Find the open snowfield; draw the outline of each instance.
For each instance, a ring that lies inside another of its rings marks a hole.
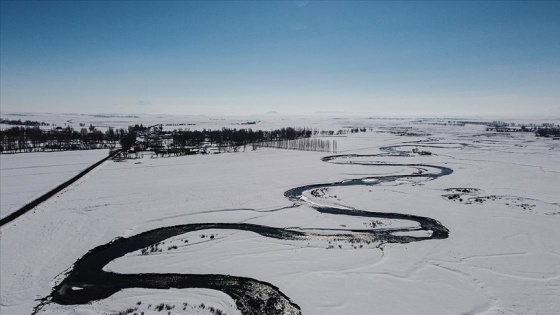
[[[306,315],[345,314],[560,314],[560,141],[536,138],[533,133],[489,133],[484,126],[444,126],[412,123],[408,120],[337,119],[319,118],[315,120],[274,117],[254,125],[237,127],[258,129],[297,126],[334,130],[345,127],[370,127],[374,130],[336,138],[340,155],[359,154],[325,161],[326,153],[265,149],[245,152],[161,158],[145,158],[120,162],[108,161],[77,182],[28,213],[1,228],[0,253],[0,314],[9,314],[51,314],[109,314],[127,311],[149,314],[229,314],[241,314],[233,298],[221,291],[202,288],[175,289],[126,288],[106,298],[79,305],[62,305],[49,301],[36,308],[72,271],[72,265],[92,249],[121,237],[125,239],[163,227],[215,223],[268,227],[314,234],[310,237],[297,239],[268,237],[248,230],[215,227],[173,235],[149,247],[132,250],[102,267],[107,272],[145,277],[150,274],[228,275],[253,279],[273,285]],[[12,195],[29,190],[39,194],[45,185],[35,188],[33,173],[21,169],[59,172],[55,165],[74,163],[82,169],[106,155],[105,151],[94,157],[86,151],[63,153],[37,153],[5,156],[23,159],[6,163],[2,155],[2,214],[5,210],[4,180],[12,180],[9,171],[17,167],[14,177],[22,181],[12,189]],[[408,214],[438,220],[449,232],[448,238],[428,239],[433,231],[422,230],[415,220],[343,215],[319,212],[317,206],[356,211]],[[402,230],[393,234],[419,237],[417,241],[405,242],[375,241],[363,236],[365,229],[383,231]],[[434,153],[430,156],[387,154],[387,147],[404,152],[416,147]],[[328,184],[305,189],[298,201],[287,198],[284,193],[299,186]],[[452,174],[430,177],[425,174],[439,173],[441,168],[452,169]],[[400,136],[390,131],[413,130],[416,136]],[[189,128],[211,128],[212,119]],[[350,179],[363,179],[362,184],[344,185]],[[24,160],[35,155],[42,164]],[[57,183],[51,175],[45,177],[51,186]],[[68,289],[78,291],[91,289],[85,286]],[[237,126],[230,119],[223,126]],[[12,199],[7,205],[24,201]]]
[[[0,169],[1,173],[0,184],[0,193],[1,205],[0,218],[3,218],[27,203],[40,196],[108,155],[109,150],[103,149],[98,150],[55,152],[42,153],[4,154],[0,155]]]

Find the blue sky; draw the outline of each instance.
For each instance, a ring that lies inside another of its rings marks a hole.
[[[306,114],[321,111],[331,111],[388,115],[533,114],[560,113],[560,2],[310,2],[302,1],[262,2],[137,2],[67,1],[19,2],[1,1],[1,41],[1,111],[99,112],[189,114],[259,114],[272,111],[288,114]]]

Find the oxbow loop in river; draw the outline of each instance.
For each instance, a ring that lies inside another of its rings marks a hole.
[[[403,152],[385,148],[386,153],[379,155],[339,155],[322,158],[326,162],[354,165],[366,165],[374,167],[393,166],[404,166],[425,170],[411,174],[383,176],[375,176],[332,183],[311,185],[294,188],[287,191],[283,194],[297,206],[305,205],[324,214],[369,218],[405,220],[417,222],[420,227],[380,229],[355,229],[337,230],[334,235],[330,229],[323,229],[322,233],[315,233],[321,229],[289,228],[281,228],[243,223],[200,223],[163,227],[125,238],[118,238],[107,244],[99,246],[91,250],[75,263],[64,279],[54,287],[52,293],[37,306],[34,313],[38,313],[46,304],[55,303],[62,305],[70,305],[83,304],[107,298],[119,291],[129,288],[164,289],[202,288],[216,290],[226,293],[234,300],[238,309],[245,315],[269,315],[302,314],[299,306],[272,284],[249,278],[215,274],[158,274],[154,273],[132,274],[120,274],[102,270],[110,262],[129,253],[147,248],[169,238],[195,231],[201,231],[213,229],[246,231],[258,234],[264,237],[293,241],[306,241],[317,239],[378,242],[383,243],[406,243],[430,239],[444,239],[448,237],[448,230],[439,222],[431,218],[399,213],[373,212],[345,207],[319,205],[308,201],[301,196],[307,191],[329,187],[355,186],[362,185],[373,186],[407,177],[425,178],[429,180],[451,174],[452,170],[445,167],[417,164],[376,163],[365,159],[389,155],[402,155]],[[431,235],[417,236],[405,235],[412,231],[431,231]]]

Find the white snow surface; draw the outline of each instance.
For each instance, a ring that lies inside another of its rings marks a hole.
[[[0,206],[0,219],[19,209],[24,205],[54,188],[108,155],[109,150],[105,149],[98,150],[69,151],[53,152],[21,153],[17,154],[0,154],[0,197],[1,201]]]
[[[445,166],[454,169],[453,174],[432,180],[410,178],[375,186],[337,187],[318,197],[305,194],[313,202],[379,212],[392,212],[425,216],[439,221],[451,231],[447,239],[356,248],[342,241],[331,249],[327,240],[305,241],[288,241],[266,238],[250,232],[222,230],[189,233],[166,240],[161,252],[145,255],[135,251],[110,263],[105,269],[121,273],[211,273],[249,277],[273,284],[301,308],[303,314],[560,314],[560,146],[557,140],[535,138],[533,133],[497,134],[485,132],[482,126],[451,126],[415,125],[406,120],[389,121],[345,118],[343,122],[322,118],[313,124],[324,126],[368,126],[384,132],[380,127],[410,127],[430,136],[399,136],[391,133],[370,131],[336,138],[340,154],[379,154],[379,147],[418,140],[432,140],[424,144],[465,143],[466,147],[446,144],[444,148],[423,148],[435,154],[431,156],[359,158],[376,162]],[[320,161],[328,153],[260,149],[246,152],[164,158],[148,158],[119,162],[107,161],[95,171],[15,221],[1,228],[0,249],[0,314],[29,314],[71,266],[89,250],[119,237],[126,237],[164,226],[206,222],[241,222],[296,229],[331,228],[363,228],[373,220],[322,214],[304,205],[295,208],[283,195],[286,190],[305,185],[335,182],[354,178],[413,173],[416,168],[334,164]],[[104,300],[78,306],[46,305],[39,314],[107,314],[139,306],[148,314],[157,314],[141,307],[163,303],[175,304],[172,314],[209,314],[199,309],[182,310],[182,303],[211,305],[230,314],[239,314],[232,299],[218,291],[198,289],[151,290],[138,288],[124,290]],[[449,188],[478,188],[477,193],[463,194],[461,200],[447,198]],[[411,226],[405,221],[377,220],[376,228]],[[297,126],[299,122],[275,120],[271,125]],[[57,165],[57,153],[44,153],[52,157],[47,164]],[[409,235],[425,236],[426,232],[408,232]],[[24,191],[23,182],[14,189]],[[482,203],[470,198],[483,197]],[[3,159],[2,182],[5,176]]]

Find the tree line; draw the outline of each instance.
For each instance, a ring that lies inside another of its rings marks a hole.
[[[549,128],[538,128],[536,131],[536,135],[540,137],[560,137],[560,127],[555,128],[553,127]]]
[[[194,130],[175,130],[169,133],[170,138],[172,142],[169,146],[176,148],[190,147],[194,147],[200,150],[204,150],[211,147],[217,148],[218,152],[223,152],[238,151],[242,146],[245,150],[247,145],[251,144],[253,149],[256,149],[259,143],[271,141],[292,140],[302,138],[309,138],[314,132],[307,128],[298,128],[290,127],[266,131],[260,130],[255,131],[250,128],[246,129],[226,128],[214,130],[204,129],[202,131]],[[155,136],[153,140],[161,142],[153,146],[149,137],[146,141],[148,147],[163,147],[164,137],[159,137]]]
[[[7,153],[45,151],[55,151],[78,150],[89,149],[112,148],[116,146],[117,142],[127,134],[129,130],[109,128],[105,133],[92,126],[89,128],[82,128],[78,131],[73,129],[71,126],[54,128],[45,130],[37,126],[31,127],[27,126],[23,127],[17,126],[0,131],[0,153]]]
[[[250,145],[254,151],[259,147],[271,147],[301,150],[328,151],[336,150],[336,142],[312,138],[313,135],[334,135],[335,131],[328,131],[305,128],[288,127],[270,130],[261,130],[226,128],[214,130],[206,129],[200,130],[182,130],[164,131],[161,125],[145,127],[141,124],[130,126],[126,129],[108,128],[105,132],[98,130],[91,124],[88,129],[84,126],[78,131],[71,126],[48,129],[42,129],[37,126],[13,127],[0,131],[0,152],[7,153],[43,151],[54,151],[114,148],[119,144],[125,153],[131,150],[137,151],[150,150],[162,153],[174,153],[178,154],[196,151],[205,152],[212,148],[220,152],[235,152]],[[341,134],[347,131],[339,131],[335,134]],[[299,139],[308,139],[305,141],[294,141]]]
[[[50,124],[48,123],[36,121],[27,120],[23,121],[21,119],[15,120],[4,119],[0,118],[0,124],[14,125],[21,126],[49,126]]]
[[[268,141],[257,143],[256,144],[257,147],[270,147],[284,149],[306,151],[331,152],[336,153],[337,151],[337,142],[334,140],[326,140],[315,138],[304,138],[302,139],[285,140],[273,141]]]

